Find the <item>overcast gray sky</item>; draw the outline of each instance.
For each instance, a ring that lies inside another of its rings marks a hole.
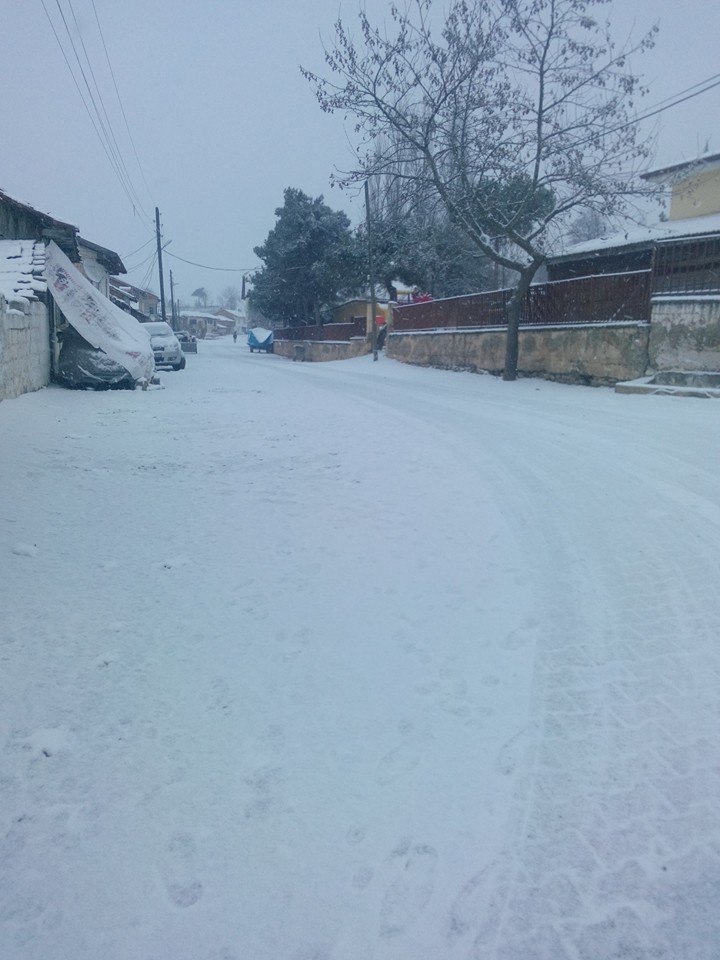
[[[299,71],[299,63],[323,73],[322,35],[329,39],[340,8],[339,0],[255,0],[0,0],[2,47],[0,58],[0,187],[14,197],[79,226],[82,236],[122,254],[133,282],[143,286],[153,250],[154,207],[160,207],[165,242],[169,241],[165,269],[172,268],[179,298],[189,301],[192,290],[201,285],[216,293],[230,285],[240,286],[242,272],[258,265],[252,249],[266,238],[285,187],[295,186],[314,196],[322,194],[331,207],[346,209],[356,223],[362,207],[328,185],[331,171],[348,163],[349,153],[342,117],[323,114]],[[614,4],[618,38],[634,27],[638,34],[657,20],[661,29],[655,49],[633,64],[652,89],[643,110],[719,72],[720,3],[702,0],[639,0]],[[720,86],[661,114],[655,166],[694,156],[709,140],[710,148],[720,152]],[[60,13],[64,13],[83,58],[83,42],[136,197],[134,206],[116,175],[73,82],[48,14],[74,67],[74,58]],[[382,0],[369,0],[364,4],[373,16],[384,16],[390,5]],[[350,20],[358,10],[357,0],[343,0],[342,16]],[[201,264],[238,271],[206,270],[173,258],[169,254]],[[157,291],[157,271],[146,280]],[[102,37],[113,69],[108,68]]]

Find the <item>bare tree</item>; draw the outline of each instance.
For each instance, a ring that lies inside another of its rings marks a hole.
[[[593,240],[602,236],[608,227],[608,223],[605,217],[596,210],[592,209],[582,209],[570,225],[567,232],[568,238],[572,244]]]
[[[240,290],[235,286],[230,285],[224,288],[220,294],[220,305],[231,310],[235,310],[240,302],[241,296]]]
[[[429,0],[409,0],[405,8],[391,7],[389,29],[375,27],[364,12],[359,13],[360,39],[356,40],[340,19],[334,26],[334,44],[325,51],[331,78],[322,78],[305,70],[323,110],[355,117],[355,133],[361,137],[355,168],[335,176],[342,183],[358,182],[374,174],[413,178],[419,188],[435,191],[453,221],[483,254],[519,277],[509,307],[504,379],[515,380],[518,360],[518,330],[523,302],[535,273],[546,260],[559,231],[581,207],[611,218],[627,213],[629,200],[652,189],[635,178],[636,170],[649,154],[648,143],[638,143],[633,115],[635,99],[643,93],[637,77],[628,69],[628,56],[652,46],[655,28],[636,43],[615,44],[608,25],[594,15],[608,0],[450,0],[443,23]]]

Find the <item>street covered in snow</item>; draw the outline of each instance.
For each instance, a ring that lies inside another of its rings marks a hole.
[[[414,368],[385,359],[302,365],[255,353],[227,338],[202,344],[183,372],[162,374],[162,390],[92,393],[50,388],[0,404],[0,956],[5,960],[719,960],[720,954],[720,776],[719,405],[709,400],[617,395],[613,391]]]

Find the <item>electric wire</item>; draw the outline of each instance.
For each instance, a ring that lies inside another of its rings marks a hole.
[[[657,103],[650,109],[654,109],[660,107],[664,104],[668,103],[685,94],[689,93],[697,88],[706,84],[716,85],[715,81],[720,82],[720,72],[694,84],[665,98]],[[697,95],[706,91],[700,90]],[[675,104],[669,104],[670,107]]]
[[[102,116],[79,54],[63,9],[59,0],[55,0],[56,6],[65,30],[70,47],[75,58],[76,64],[93,108],[99,126],[102,131],[103,141],[107,147],[107,152],[112,155],[112,165],[131,202],[135,207],[135,201],[132,196],[132,192],[122,168],[121,163],[117,155],[116,150]]]
[[[150,261],[153,257],[157,257],[157,251],[155,250],[146,256],[136,264],[131,265],[127,264],[125,266],[132,270],[135,271]]]
[[[720,73],[702,82],[708,85],[693,93],[688,92],[701,84],[697,84],[675,95],[678,99],[673,99],[673,102],[661,101],[659,105],[649,111],[644,113],[636,119],[613,129],[618,129],[618,130],[635,122],[641,122],[678,105],[703,94],[716,87],[720,86]],[[685,92],[688,95],[682,96]],[[669,100],[673,98],[666,98]]]
[[[68,38],[70,46],[77,62],[77,67],[87,90],[93,109],[89,105],[88,98],[84,92],[75,69],[74,69],[65,46],[45,1],[41,0],[43,9],[61,53],[86,112],[103,150],[124,192],[136,213],[139,207],[144,216],[149,218],[139,201],[122,159],[116,156],[111,137],[106,128],[76,47],[65,15],[59,0],[55,1]]]
[[[142,282],[138,286],[142,289],[146,289],[149,283],[156,265],[157,263],[157,252],[155,251],[150,259],[151,261],[147,270],[144,275]]]
[[[131,144],[137,165],[151,201],[152,203],[152,195],[144,173],[130,128],[113,69],[96,6],[95,0],[91,0],[99,33],[118,102],[122,114],[129,140]]]
[[[156,236],[151,236],[147,241],[130,253],[122,256],[122,260],[128,259],[133,256],[149,244],[156,240]]]
[[[118,163],[138,206],[147,218],[147,212],[143,209],[142,204],[132,182],[129,172],[125,163],[100,89],[75,11],[72,0],[66,0],[74,21],[77,33],[94,86],[103,114]],[[59,8],[61,0],[56,0]]]
[[[603,135],[615,133],[634,125],[639,124],[670,109],[720,86],[720,74],[715,74],[660,101],[634,117],[621,123],[598,131]],[[573,144],[574,147],[579,147],[594,140],[596,136],[592,135]]]
[[[239,273],[246,273],[254,271],[257,267],[235,268],[229,268],[210,266],[190,261],[168,251],[167,255],[184,263],[204,269],[222,272]]]
[[[47,18],[76,88],[102,147],[117,176],[119,176],[114,160],[92,114],[64,48],[61,40],[46,5],[45,0],[40,0],[47,17]],[[128,198],[132,202],[132,198],[129,194],[126,187],[121,178],[119,178]]]

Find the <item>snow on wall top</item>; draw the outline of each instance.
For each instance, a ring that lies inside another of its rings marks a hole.
[[[0,294],[7,300],[12,300],[20,296],[30,299],[37,299],[37,293],[46,291],[46,283],[43,275],[45,264],[45,246],[41,241],[27,240],[0,240]]]

